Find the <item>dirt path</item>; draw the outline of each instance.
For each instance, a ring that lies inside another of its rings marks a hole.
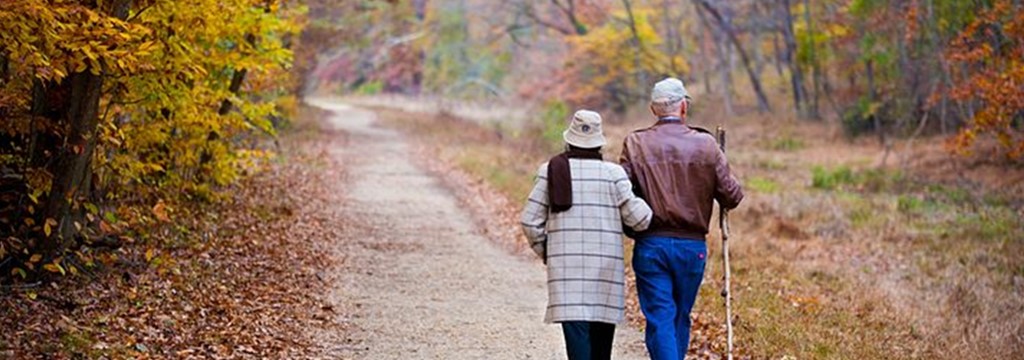
[[[544,265],[511,255],[479,234],[469,213],[460,208],[454,196],[437,180],[410,160],[410,146],[397,132],[375,126],[374,113],[323,99],[314,99],[309,104],[333,111],[330,125],[350,136],[345,147],[332,149],[332,155],[342,157],[349,177],[338,181],[339,190],[346,194],[347,203],[340,210],[353,224],[337,247],[343,266],[328,276],[335,285],[330,300],[339,314],[335,320],[346,329],[345,334],[322,334],[323,358],[385,359],[565,359],[560,327],[541,323],[546,300]],[[635,330],[621,325],[616,336],[616,359],[642,359],[642,335]]]

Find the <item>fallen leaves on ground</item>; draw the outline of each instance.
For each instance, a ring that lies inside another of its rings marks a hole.
[[[309,328],[331,329],[334,308],[323,300],[327,285],[321,272],[334,261],[327,246],[345,227],[329,208],[338,198],[327,184],[340,173],[340,165],[332,162],[317,139],[300,139],[296,136],[280,158],[270,161],[266,170],[239,184],[226,202],[194,211],[197,217],[155,231],[150,238],[119,249],[96,254],[97,266],[83,268],[81,276],[66,277],[45,285],[3,288],[0,299],[0,358],[127,358],[214,359],[237,358],[296,358],[314,345]],[[167,218],[165,205],[159,204],[152,210],[158,217]]]

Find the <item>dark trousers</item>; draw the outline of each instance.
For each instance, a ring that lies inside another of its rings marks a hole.
[[[646,318],[645,341],[652,360],[683,360],[689,347],[691,324],[690,313],[694,305],[702,280],[706,262],[707,249],[704,241],[663,237],[648,237],[637,240],[633,255],[633,265],[641,309]]]
[[[613,342],[615,328],[614,324],[598,322],[575,321],[561,322],[566,342],[567,352],[569,360],[607,360],[611,358],[611,353]]]

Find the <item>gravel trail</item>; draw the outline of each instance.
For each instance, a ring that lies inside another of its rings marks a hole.
[[[323,348],[319,358],[344,359],[565,359],[560,327],[542,323],[546,299],[546,280],[543,265],[508,253],[481,235],[469,213],[460,207],[454,195],[438,180],[412,161],[411,147],[397,132],[376,126],[374,113],[327,99],[308,99],[307,103],[334,112],[328,121],[330,127],[345,134],[347,141],[330,151],[345,164],[347,177],[338,181],[338,188],[347,200],[337,209],[352,222],[337,246],[337,256],[343,259],[341,267],[326,275],[333,285],[329,300],[338,313],[333,320],[341,325],[343,334],[327,333],[318,335]],[[642,359],[642,335],[634,329],[620,325],[616,335],[616,359]]]

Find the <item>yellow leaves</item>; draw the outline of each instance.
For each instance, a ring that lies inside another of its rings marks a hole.
[[[47,218],[44,223],[43,228],[44,233],[48,238],[51,234],[52,230],[52,226],[54,226],[58,224],[56,220],[52,218]]]
[[[177,214],[172,207],[179,199],[201,197],[237,180],[256,158],[247,150],[255,137],[276,132],[270,119],[281,117],[274,101],[288,90],[292,52],[284,45],[284,39],[300,30],[290,5],[250,0],[200,0],[147,2],[143,12],[135,1],[127,22],[109,14],[110,2],[55,1],[49,0],[17,0],[0,5],[0,46],[9,62],[9,81],[0,92],[0,106],[17,111],[17,116],[26,118],[32,101],[30,89],[35,79],[59,83],[76,73],[102,74],[104,82],[94,164],[96,184],[111,203],[129,197],[135,206],[129,211],[116,211],[123,219],[101,219],[103,213],[95,204],[85,204],[86,218],[79,224],[38,217],[32,214],[48,196],[53,177],[42,169],[26,169],[25,178],[29,189],[25,202],[31,216],[11,221],[42,236],[52,237],[60,233],[59,225],[84,229],[98,225],[102,234],[120,234],[135,224],[149,221],[172,222]],[[17,128],[15,119],[0,125],[0,133],[23,135],[32,130],[27,119]],[[245,69],[249,74],[237,94],[228,91],[232,70]],[[230,98],[237,108],[226,117],[217,114],[221,101]],[[35,264],[33,269],[63,272],[59,264]],[[73,151],[81,153],[85,148],[72,146]],[[268,4],[273,7],[269,13],[262,8]]]
[[[609,21],[600,27],[592,28],[586,35],[569,37],[570,52],[567,63],[568,70],[573,78],[574,87],[568,95],[569,100],[584,103],[602,101],[593,97],[608,95],[608,87],[631,88],[641,88],[648,85],[637,84],[636,74],[643,72],[649,73],[683,75],[676,72],[684,72],[689,70],[685,60],[681,55],[673,56],[661,52],[658,46],[663,41],[649,21],[651,11],[639,10],[634,13],[636,32],[635,36],[627,21]],[[626,12],[617,12],[612,15],[621,19],[628,19]]]
[[[136,55],[141,56],[149,56],[156,47],[156,43],[153,41],[145,41],[138,46],[135,52]]]

